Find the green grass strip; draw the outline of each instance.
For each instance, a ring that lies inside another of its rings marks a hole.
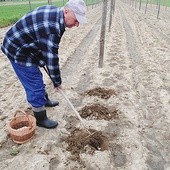
[[[4,27],[10,25],[14,23],[18,20],[25,14],[30,11],[30,7],[29,4],[20,4],[16,5],[8,5],[0,6],[0,27]],[[31,10],[35,9],[37,7],[45,5],[49,5],[48,4],[44,2],[45,3],[37,3],[31,4]],[[57,1],[59,2],[54,2],[53,5],[60,6],[64,5],[62,1]]]

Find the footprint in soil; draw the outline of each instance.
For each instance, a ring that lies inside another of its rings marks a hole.
[[[66,142],[68,143],[67,151],[70,151],[72,155],[71,155],[70,159],[73,160],[78,161],[76,160],[80,161],[80,157],[79,154],[84,152],[88,152],[90,154],[94,153],[95,150],[99,150],[101,151],[108,150],[109,142],[106,136],[102,134],[102,132],[91,129],[88,130],[93,134],[91,136],[88,132],[78,129],[76,129],[70,133],[72,134],[66,138],[65,141]],[[86,145],[87,147],[88,145],[89,149],[87,149]]]

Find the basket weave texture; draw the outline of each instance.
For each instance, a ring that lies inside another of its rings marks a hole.
[[[14,117],[10,122],[8,128],[9,133],[12,139],[15,143],[22,144],[27,142],[31,139],[32,139],[35,133],[36,123],[36,119],[32,115],[28,115],[25,111],[19,109],[14,113]],[[20,111],[23,115],[17,116],[17,115]]]

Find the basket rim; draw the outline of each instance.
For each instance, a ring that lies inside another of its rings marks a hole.
[[[8,124],[8,131],[11,138],[14,142],[20,144],[25,143],[31,139],[35,134],[36,125],[36,121],[35,117],[30,114],[26,113],[23,111],[19,109],[15,112],[13,119],[12,117],[12,119]],[[23,123],[23,127],[27,127],[29,128],[25,128],[21,130],[18,129],[22,128],[22,122],[24,122],[28,121],[26,122],[28,122],[28,126],[24,126],[24,123]],[[21,127],[17,129],[12,128],[17,124],[21,123]],[[21,112],[25,114],[23,115],[16,116],[18,112]],[[19,119],[18,121],[17,123],[17,119]]]
[[[15,111],[14,116],[10,121],[9,123],[9,127],[14,130],[17,130],[15,129],[14,129],[10,126],[13,126],[10,124],[14,123],[15,125],[15,121],[18,119],[21,119],[26,117],[28,122],[28,126],[26,127],[30,127],[31,130],[35,125],[36,127],[36,121],[35,117],[30,114],[29,114],[24,111],[20,109],[19,109]],[[21,115],[17,116],[18,111],[19,112],[21,112],[25,115]],[[20,122],[22,122],[21,120]]]

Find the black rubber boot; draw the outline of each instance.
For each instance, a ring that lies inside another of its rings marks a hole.
[[[58,122],[51,120],[47,118],[46,110],[42,110],[44,111],[36,112],[34,110],[34,115],[36,119],[36,122],[37,126],[44,127],[44,128],[48,128],[48,129],[57,127],[58,123]]]
[[[54,107],[60,104],[59,103],[58,101],[53,101],[49,99],[48,94],[49,93],[45,93],[45,97],[47,101],[46,102],[45,106],[48,107]]]

